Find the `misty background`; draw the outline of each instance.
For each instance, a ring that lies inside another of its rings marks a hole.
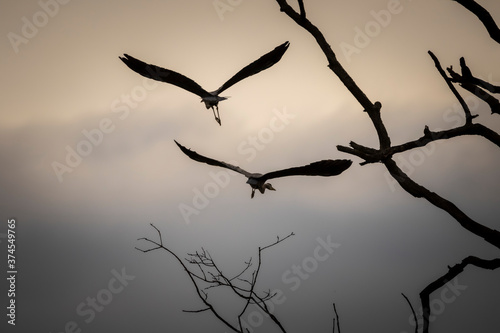
[[[420,309],[419,291],[469,254],[488,259],[498,257],[498,250],[462,229],[451,216],[402,190],[380,164],[360,165],[361,160],[336,150],[336,145],[355,142],[377,148],[379,141],[369,118],[327,66],[327,61],[312,37],[280,11],[276,1],[85,1],[23,1],[2,3],[0,25],[2,33],[0,148],[1,268],[6,276],[7,219],[16,218],[17,307],[16,326],[8,325],[4,312],[0,326],[11,332],[139,332],[223,332],[230,331],[208,312],[186,313],[203,307],[181,266],[167,252],[140,253],[135,247],[148,247],[137,238],[157,236],[150,222],[162,231],[164,243],[179,255],[205,248],[228,275],[238,273],[258,249],[294,231],[295,235],[264,253],[258,290],[281,290],[282,296],[274,312],[289,332],[330,332],[335,301],[343,332],[412,332],[410,310],[400,293],[406,293],[416,310]],[[500,84],[499,50],[477,18],[453,1],[316,1],[305,1],[308,18],[324,33],[337,57],[368,97],[382,102],[382,117],[394,145],[420,137],[426,124],[432,131],[462,125],[463,113],[426,52],[432,50],[444,66],[458,69],[461,55],[476,76]],[[499,148],[478,137],[459,137],[395,156],[395,160],[414,180],[453,202],[473,219],[499,230]],[[443,295],[440,290],[434,295],[437,313],[430,329],[436,332],[496,332],[500,326],[500,273],[468,268]],[[215,90],[238,70],[288,39],[290,47],[278,64],[235,85],[222,94],[231,98],[220,103],[221,127],[197,97],[177,87],[148,80],[129,69],[117,58],[124,53],[184,74],[208,90]],[[251,197],[245,177],[229,171],[229,178],[220,174],[222,169],[192,161],[179,150],[174,140],[208,157],[235,163],[252,172],[266,172],[326,159],[349,158],[355,163],[339,177],[288,177],[271,181],[277,191]],[[499,132],[500,118],[474,97],[458,87],[479,122]],[[324,261],[312,260],[320,239],[340,245]],[[268,331],[254,308],[246,318],[254,331]],[[479,1],[499,22],[500,2]],[[6,314],[7,286],[4,279],[0,293]],[[308,276],[294,274],[293,267],[301,267]],[[220,298],[225,307],[233,301],[224,295]]]

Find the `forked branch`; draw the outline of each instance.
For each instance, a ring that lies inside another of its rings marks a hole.
[[[500,114],[500,104],[499,100],[484,90],[485,89],[492,93],[500,93],[500,87],[473,76],[471,71],[466,64],[465,59],[461,56],[460,61],[462,76],[454,71],[452,66],[446,69],[449,73],[453,82],[458,82],[460,86],[467,90],[488,104],[490,108],[492,113]]]
[[[449,88],[455,96],[459,102],[463,109],[465,113],[466,123],[471,123],[473,118],[478,116],[476,115],[472,116],[468,106],[464,100],[453,85],[451,80],[446,74],[441,66],[439,61],[437,57],[430,51],[428,51],[428,53],[431,57],[433,60],[438,71],[441,75],[447,84]]]
[[[391,175],[405,191],[417,198],[424,198],[432,204],[450,214],[462,227],[500,249],[500,232],[485,226],[473,220],[451,202],[412,180],[408,175],[403,172],[392,158],[394,154],[423,146],[433,141],[452,138],[463,135],[480,135],[500,147],[500,138],[499,134],[483,125],[473,124],[472,120],[478,115],[472,115],[468,106],[453,85],[457,77],[448,78],[435,55],[428,51],[436,67],[450,89],[458,100],[464,111],[465,125],[444,131],[432,132],[426,125],[423,137],[397,146],[391,146],[391,141],[380,115],[381,102],[372,103],[340,64],[330,46],[319,29],[310,22],[305,16],[298,13],[284,0],[276,0],[281,10],[313,36],[328,60],[328,66],[363,107],[369,116],[376,130],[380,145],[378,149],[363,146],[351,141],[349,147],[337,146],[338,150],[358,156],[364,160],[363,164],[380,162],[384,164]],[[493,38],[500,43],[499,33],[498,28],[487,11],[472,0],[455,0],[476,14],[483,22]],[[467,264],[482,265],[498,265],[497,259],[489,262],[468,256],[460,265],[450,270],[449,274],[459,274]],[[433,290],[435,285],[440,285],[443,280],[439,279],[423,292],[422,303],[428,305],[428,301],[425,297],[426,293]],[[491,105],[495,102],[486,96],[485,100]],[[423,331],[428,333],[428,320]],[[467,77],[473,77],[467,73],[467,68],[463,66]]]
[[[158,234],[159,242],[150,239],[145,237],[137,239],[139,240],[143,240],[150,243],[154,245],[154,247],[147,249],[143,249],[136,247],[136,249],[144,253],[156,250],[162,249],[166,251],[172,255],[181,265],[188,275],[195,288],[197,294],[201,301],[205,304],[206,308],[197,311],[195,312],[200,312],[210,310],[215,316],[218,319],[222,322],[232,330],[236,332],[243,332],[233,325],[222,316],[219,313],[208,300],[208,296],[200,287],[196,281],[197,276],[190,271],[186,265],[183,260],[172,251],[163,245],[162,235],[159,229],[151,223],[150,225],[155,229]]]
[[[326,57],[328,62],[328,66],[341,81],[360,104],[368,114],[374,125],[378,135],[380,146],[380,148],[386,148],[390,146],[390,138],[380,116],[381,103],[379,102],[372,103],[363,91],[359,87],[343,67],[337,59],[335,54],[326,40],[322,32],[305,17],[298,13],[288,4],[286,0],[276,0],[280,7],[280,10],[286,14],[298,24],[311,34],[316,40]],[[305,9],[303,11],[305,14]]]
[[[252,265],[252,259],[246,261],[243,270],[234,276],[228,277],[218,266],[208,251],[202,248],[200,252],[188,253],[189,257],[183,260],[171,250],[164,245],[161,232],[157,227],[151,224],[158,234],[158,241],[147,238],[138,238],[151,244],[153,247],[144,249],[136,247],[137,250],[145,253],[156,250],[164,250],[171,254],[181,265],[188,275],[194,287],[199,298],[205,306],[203,308],[195,310],[183,310],[184,312],[195,313],[210,311],[222,322],[233,331],[241,333],[249,330],[243,327],[242,316],[250,305],[254,305],[260,308],[279,327],[282,332],[286,332],[280,321],[271,311],[265,303],[272,299],[276,294],[269,291],[260,296],[255,291],[255,287],[261,266],[263,251],[280,243],[294,235],[293,232],[283,238],[277,237],[276,241],[259,249],[257,267],[253,272],[249,272]],[[210,301],[208,291],[213,288],[217,288],[222,287],[230,288],[234,294],[245,301],[245,304],[237,319],[238,325],[231,324],[230,320],[225,318]],[[191,269],[188,265],[194,265],[199,272],[198,273]],[[245,278],[244,274],[250,274],[251,278]],[[206,287],[202,287],[200,283],[206,284]]]
[[[428,333],[429,329],[429,317],[431,313],[430,304],[430,296],[433,292],[442,287],[459,275],[469,264],[480,268],[492,270],[500,268],[500,258],[488,260],[479,258],[474,256],[468,256],[461,262],[449,268],[448,272],[429,284],[420,294],[423,312],[423,333]]]

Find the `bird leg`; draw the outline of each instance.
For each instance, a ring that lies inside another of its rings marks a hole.
[[[212,106],[212,109],[215,119],[220,126],[221,126],[221,122],[219,114],[218,106],[216,104],[214,109],[214,106]],[[217,110],[217,115],[216,113]]]
[[[251,198],[253,198],[255,193],[255,189],[253,187],[252,189]]]

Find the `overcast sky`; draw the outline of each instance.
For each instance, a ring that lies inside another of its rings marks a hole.
[[[203,308],[180,265],[167,252],[140,253],[135,247],[148,247],[136,239],[156,236],[150,222],[162,231],[165,244],[181,256],[205,248],[228,274],[237,274],[258,249],[294,231],[295,235],[264,253],[258,290],[280,290],[274,311],[289,332],[331,332],[334,302],[340,316],[342,332],[413,332],[409,308],[400,293],[406,293],[416,310],[420,309],[419,291],[469,254],[489,259],[498,256],[498,250],[463,230],[448,214],[404,192],[379,164],[360,166],[361,159],[339,152],[335,147],[352,141],[377,148],[378,138],[365,112],[333,74],[314,39],[282,13],[274,0],[166,1],[100,1],[27,0],[3,3],[0,13],[2,40],[0,119],[0,193],[2,268],[6,273],[7,220],[15,217],[17,251],[16,326],[7,325],[5,313],[0,325],[14,332],[230,332],[209,313],[184,313]],[[382,116],[394,145],[420,137],[426,124],[433,131],[463,124],[461,109],[426,52],[431,49],[444,65],[459,69],[459,58],[463,56],[476,76],[500,84],[500,46],[491,40],[481,23],[462,7],[450,0],[305,1],[308,18],[323,32],[339,60],[372,101],[382,101]],[[450,200],[477,221],[500,230],[499,148],[478,137],[464,137],[431,144],[421,149],[394,156],[397,162],[414,180]],[[434,296],[434,332],[496,332],[500,326],[500,273],[470,268]],[[287,40],[291,46],[277,65],[232,87],[222,94],[231,98],[220,103],[221,127],[196,96],[172,85],[157,83],[132,72],[117,58],[124,53],[189,76],[211,92],[241,68]],[[250,197],[251,190],[243,176],[191,160],[176,147],[174,139],[197,152],[220,160],[231,161],[252,172],[265,172],[304,164],[323,159],[350,158],[355,163],[339,177],[292,177],[273,180],[276,191]],[[459,88],[480,123],[500,132],[500,115],[492,115],[485,105]],[[270,331],[260,312],[252,308],[244,317],[253,331]],[[500,21],[500,2],[485,0],[480,2]],[[8,304],[5,280],[1,291],[4,313]],[[236,309],[237,304],[222,296],[218,299]]]

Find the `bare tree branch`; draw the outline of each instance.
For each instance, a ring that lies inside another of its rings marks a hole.
[[[462,87],[470,92],[488,104],[492,113],[500,114],[500,101],[482,89],[475,85],[465,82],[460,84],[461,86]]]
[[[311,34],[316,40],[328,60],[330,69],[334,72],[363,107],[369,116],[376,130],[380,145],[379,149],[372,148],[363,146],[351,141],[348,147],[339,145],[337,150],[358,156],[364,160],[361,164],[381,162],[385,165],[391,175],[405,191],[417,198],[424,198],[437,207],[449,213],[465,229],[481,237],[494,246],[500,249],[500,234],[497,230],[491,229],[473,220],[452,203],[437,194],[418,184],[410,178],[400,169],[392,158],[393,154],[426,145],[430,142],[437,140],[450,138],[461,135],[481,135],[500,147],[500,136],[495,132],[482,125],[472,123],[473,118],[478,117],[472,115],[467,105],[452,83],[455,78],[449,78],[442,68],[436,56],[429,50],[429,54],[433,60],[437,69],[463,108],[465,116],[465,124],[459,127],[439,132],[431,132],[427,125],[424,129],[424,136],[416,140],[397,146],[392,147],[389,136],[380,116],[381,102],[371,103],[364,93],[355,83],[342,67],[321,32],[307,19],[303,18],[289,6],[286,0],[276,0],[282,11]],[[478,6],[474,1],[456,0],[467,8],[475,11],[480,18],[485,16],[485,12],[477,12]],[[463,72],[467,78],[472,77],[470,70],[465,66],[465,61],[461,61]],[[484,24],[491,32],[491,21]],[[493,102],[488,97],[484,98],[491,106]],[[428,328],[428,321],[423,329],[427,332]]]
[[[430,131],[427,125],[424,129],[424,135],[416,140],[399,145],[390,147],[385,153],[390,156],[397,153],[424,146],[431,142],[439,140],[448,139],[465,135],[477,135],[483,137],[500,148],[500,135],[494,131],[483,125],[477,123],[475,124],[466,124],[462,126],[446,130],[438,131]]]
[[[155,250],[163,249],[172,255],[181,265],[188,275],[196,290],[198,296],[206,307],[196,310],[183,310],[184,312],[193,313],[198,313],[207,311],[211,311],[216,317],[233,331],[241,333],[249,330],[243,328],[241,317],[250,305],[255,305],[261,309],[265,314],[269,316],[282,332],[286,332],[283,326],[276,316],[273,315],[265,302],[273,298],[276,294],[269,291],[265,292],[263,296],[258,296],[255,291],[255,287],[261,266],[263,251],[280,243],[294,235],[293,232],[283,238],[277,237],[276,241],[259,249],[258,254],[258,266],[251,274],[250,280],[242,278],[243,274],[248,272],[252,264],[252,258],[246,262],[243,270],[235,276],[231,277],[227,277],[220,269],[208,251],[202,248],[201,252],[189,253],[190,258],[183,260],[163,244],[162,235],[159,229],[155,225],[151,224],[158,234],[159,241],[155,241],[148,238],[139,238],[154,245],[147,249],[135,248],[145,253]],[[217,287],[228,287],[239,297],[245,300],[245,305],[238,317],[238,326],[233,325],[219,313],[209,300],[209,296],[207,291]],[[188,268],[187,263],[197,267],[201,273],[197,274]],[[239,280],[250,285],[248,288],[243,287],[233,284]],[[197,281],[208,284],[208,286],[202,288]]]
[[[488,11],[483,7],[477,3],[473,0],[451,0],[458,3],[464,7],[477,16],[479,20],[483,23],[491,38],[500,44],[500,30],[492,17]]]
[[[335,327],[337,327],[337,329],[338,333],[341,333],[340,328],[339,318],[335,303],[333,303],[333,308],[335,316],[333,320],[333,333],[335,333]],[[336,326],[335,324],[336,322]]]
[[[469,135],[477,135],[483,137],[500,148],[500,135],[482,124],[474,123],[476,124],[466,124],[462,126],[446,130],[436,131],[432,131],[426,126],[424,129],[424,135],[416,140],[406,142],[406,143],[390,147],[384,150],[379,150],[361,145],[351,141],[349,147],[337,145],[337,150],[357,156],[365,160],[362,165],[381,162],[385,159],[389,158],[396,154],[411,150],[416,148],[423,147],[430,143],[435,141],[448,139],[460,136]]]
[[[304,5],[303,0],[298,0],[300,11],[300,15],[302,19],[305,19],[306,18],[306,14]]]
[[[400,186],[413,196],[419,198],[423,197],[433,205],[444,210],[457,220],[462,227],[500,249],[500,232],[494,229],[491,229],[473,220],[464,213],[456,206],[451,202],[443,198],[437,194],[418,184],[406,175],[397,165],[395,161],[391,159],[388,159],[383,161],[383,162],[393,178],[400,184]]]
[[[460,61],[462,75],[455,73],[451,67],[447,69],[451,78],[446,75],[437,58],[431,51],[428,52],[440,74],[463,108],[465,117],[465,124],[455,128],[439,131],[431,131],[426,125],[421,138],[398,145],[392,146],[389,135],[381,117],[382,104],[378,101],[373,103],[342,66],[321,31],[307,19],[303,0],[298,0],[299,12],[295,11],[286,0],[276,0],[281,10],[314,37],[326,58],[330,69],[341,81],[366,112],[373,124],[379,141],[379,149],[364,146],[351,141],[348,147],[337,145],[338,150],[357,156],[365,161],[360,164],[383,163],[391,175],[405,191],[417,198],[424,198],[433,205],[449,213],[462,227],[500,249],[500,232],[485,226],[473,220],[452,203],[414,181],[400,169],[392,155],[427,145],[432,142],[464,135],[480,135],[500,148],[500,135],[483,125],[471,122],[478,115],[472,115],[468,106],[453,84],[457,82],[465,89],[471,92],[489,104],[493,113],[500,113],[500,102],[481,88],[486,89],[493,93],[498,93],[500,88],[474,77],[462,57]],[[183,260],[172,251],[164,246],[160,230],[151,224],[158,234],[159,241],[154,241],[148,238],[139,238],[153,245],[147,249],[135,248],[145,253],[161,249],[173,255],[185,270],[194,286],[198,296],[205,306],[197,310],[183,310],[184,312],[195,313],[210,311],[222,322],[233,331],[241,333],[251,331],[243,326],[242,317],[251,305],[258,307],[279,327],[282,332],[286,332],[279,320],[273,314],[266,303],[277,295],[269,291],[256,293],[256,286],[262,264],[262,252],[267,249],[280,243],[293,235],[293,233],[266,246],[258,248],[256,267],[251,272],[252,258],[245,263],[245,267],[235,276],[230,277],[223,273],[208,251],[202,248],[200,252],[188,253],[189,257]],[[468,264],[487,269],[495,269],[500,267],[500,259],[487,260],[469,256],[460,263],[450,268],[447,273],[428,285],[420,294],[424,318],[424,333],[428,332],[430,311],[429,300],[430,294],[461,273]],[[224,318],[210,302],[209,295],[217,287],[227,287],[245,302],[237,317],[237,325]],[[473,0],[454,0],[475,14],[483,23],[494,40],[500,43],[500,32],[490,14]],[[339,316],[333,302],[334,315],[333,322],[333,333],[336,328],[340,333]],[[409,305],[416,322],[415,333],[419,328],[414,308],[406,295],[402,294]]]
[[[390,139],[386,129],[381,119],[380,110],[382,106],[380,102],[372,103],[365,94],[358,86],[349,74],[345,70],[337,59],[335,54],[319,29],[310,22],[307,18],[303,17],[298,13],[288,4],[286,0],[276,0],[280,7],[280,10],[286,14],[298,24],[310,33],[316,40],[326,57],[328,62],[328,66],[341,81],[361,105],[368,114],[373,123],[378,135],[380,146],[382,148],[386,148],[390,146]]]
[[[208,299],[207,295],[201,290],[194,277],[194,276],[184,263],[185,262],[172,251],[163,245],[162,237],[161,233],[158,228],[151,223],[150,225],[157,231],[160,241],[160,243],[154,241],[147,238],[142,238],[139,240],[144,240],[156,246],[156,247],[149,249],[144,250],[136,247],[139,251],[146,253],[153,250],[162,249],[166,251],[172,255],[181,265],[188,275],[196,290],[198,296],[201,300],[206,306],[215,316],[219,320],[232,330],[236,332],[242,332],[222,317],[218,312],[207,299]]]
[[[251,267],[252,263],[252,258],[250,258],[248,262],[245,262],[246,266],[241,272],[229,280],[231,281],[235,279],[239,279],[239,280],[248,282],[248,281],[244,279],[240,279],[240,275],[241,276]]]
[[[493,93],[500,93],[500,87],[489,83],[473,76],[471,71],[465,63],[465,59],[461,56],[460,61],[462,75],[457,74],[459,73],[454,72],[451,65],[447,70],[452,78],[451,81],[460,83],[460,86],[467,90],[473,94],[487,103],[490,107],[492,113],[500,114],[500,104],[499,100],[488,93],[481,88],[483,88]]]
[[[182,310],[183,312],[192,313],[198,313],[203,312],[211,309],[209,308],[203,308],[205,309],[193,310]]]
[[[450,73],[454,82],[461,82],[465,81],[483,88],[493,93],[500,93],[500,86],[497,86],[478,78],[474,76],[469,68],[466,64],[464,56],[459,59],[461,68],[462,76],[452,71],[452,66],[447,69]]]
[[[447,84],[450,89],[453,93],[459,102],[463,109],[465,113],[466,123],[471,123],[472,119],[478,115],[476,115],[472,116],[468,107],[468,106],[464,100],[455,88],[452,83],[450,78],[448,78],[448,77],[442,68],[439,61],[435,55],[430,51],[428,51],[429,56],[430,55],[433,60],[438,71],[441,75]]]
[[[414,319],[416,324],[415,331],[415,333],[418,333],[418,327],[419,327],[416,314],[412,305],[407,296],[403,293],[401,293],[403,297],[404,297],[408,304],[410,308]]]
[[[252,277],[250,291],[250,295],[254,294],[254,289],[261,266],[261,257],[264,250],[276,245],[282,242],[288,238],[294,235],[293,231],[292,233],[285,237],[286,238],[281,239],[277,236],[277,240],[273,243],[258,249],[258,255],[257,268],[254,272]],[[264,312],[270,316],[271,320],[280,328],[282,332],[286,332],[284,328],[280,322],[269,310],[263,299],[259,297],[255,294],[256,299],[260,302],[255,302],[255,304],[261,308]],[[243,315],[246,311],[250,303],[251,298],[249,298],[246,303],[239,316],[237,317],[241,327],[241,319]]]
[[[423,311],[423,333],[428,333],[429,329],[430,303],[430,294],[443,286],[461,273],[462,273],[465,267],[469,265],[473,265],[480,268],[492,270],[500,268],[500,258],[488,260],[479,258],[474,256],[468,256],[460,263],[450,267],[448,272],[434,281],[430,283],[427,287],[423,289],[420,295]]]

